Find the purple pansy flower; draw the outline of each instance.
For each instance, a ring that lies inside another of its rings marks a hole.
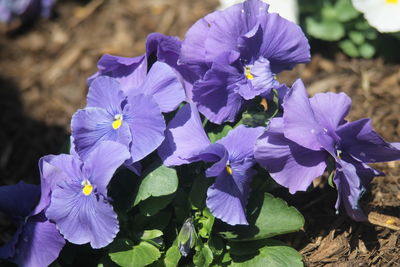
[[[56,228],[55,224],[49,221],[44,215],[43,209],[39,210],[35,209],[41,195],[39,186],[27,184],[21,182],[16,185],[0,187],[0,212],[10,215],[17,228],[16,232],[10,241],[0,248],[0,259],[6,259],[17,264],[24,267],[37,267],[50,265],[58,256],[65,244],[65,241]],[[47,249],[43,250],[44,246]]]
[[[332,158],[336,166],[336,172],[333,179],[338,191],[338,196],[336,204],[336,210],[342,202],[349,216],[358,221],[367,219],[357,203],[373,176],[384,175],[365,164],[367,163],[391,161],[400,159],[400,151],[393,145],[384,141],[373,129],[369,119],[362,119],[352,122],[346,122],[344,118],[350,110],[351,100],[345,93],[320,93],[309,99],[305,87],[299,79],[286,96],[283,103],[284,111],[283,118],[273,118],[268,129],[258,140],[255,149],[255,157],[258,162],[267,169],[273,178],[280,184],[288,188],[291,193],[298,191],[305,191],[314,179],[323,174],[327,166],[327,160]]]
[[[259,95],[268,95],[273,88],[277,88],[279,85],[274,76],[284,70],[292,69],[296,64],[310,61],[310,50],[308,42],[300,27],[274,13],[268,13],[269,5],[260,0],[249,0],[222,11],[216,11],[197,21],[188,31],[183,42],[179,62],[198,74],[202,78],[194,83],[192,91],[193,96],[192,100],[198,105],[199,110],[211,121],[219,124],[225,121],[234,121],[243,103]]]
[[[117,79],[121,86],[121,90],[128,94],[140,90],[146,80],[154,80],[169,87],[163,90],[163,94],[154,95],[161,107],[164,100],[173,99],[178,104],[187,98],[185,92],[190,93],[192,84],[198,77],[184,66],[177,64],[178,59],[181,47],[181,41],[176,37],[168,36],[158,33],[152,33],[147,37],[146,44],[146,54],[136,57],[123,57],[108,55],[102,56],[98,63],[98,72],[88,79],[89,86],[97,76],[108,76]],[[161,111],[166,112],[174,110],[176,106]],[[146,78],[146,75],[151,76],[151,78]]]
[[[115,141],[122,144],[128,148],[131,153],[131,157],[125,164],[132,167],[133,163],[137,162],[152,152],[161,144],[164,139],[165,122],[161,110],[170,109],[175,108],[179,103],[175,101],[174,95],[167,95],[169,84],[161,83],[162,77],[158,79],[155,73],[148,75],[143,85],[137,91],[126,96],[124,92],[120,89],[120,84],[113,78],[105,76],[101,76],[95,79],[91,84],[87,98],[87,107],[78,111],[73,115],[71,125],[75,148],[78,154],[83,158],[96,146],[98,142],[105,140]],[[161,108],[152,95],[148,92],[163,99]],[[162,71],[158,76],[162,76]]]
[[[118,143],[110,141],[103,141],[98,144],[87,156],[84,161],[75,155],[70,155],[62,154],[57,156],[51,155],[42,158],[42,191],[47,192],[42,197],[41,202],[51,202],[46,211],[46,216],[55,223],[57,228],[64,237],[66,239],[72,243],[79,244],[84,244],[89,242],[93,248],[100,248],[105,246],[112,242],[119,230],[117,216],[109,202],[110,201],[107,195],[107,186],[115,171],[130,155],[126,147]]]
[[[56,0],[0,0],[0,21],[5,22],[9,22],[16,17],[20,17],[22,20],[27,21],[35,18],[40,15],[45,16],[49,16],[51,12],[52,7]]]
[[[166,166],[175,166],[200,161],[210,162],[214,163],[211,167],[206,170],[206,177],[216,177],[215,183],[208,189],[207,194],[206,204],[214,216],[231,225],[244,224],[248,224],[245,211],[249,194],[250,184],[252,178],[256,171],[251,168],[255,163],[253,155],[253,149],[256,139],[263,132],[263,128],[247,128],[242,125],[229,132],[227,136],[212,144],[205,133],[200,120],[200,117],[194,104],[188,104],[180,109],[173,120],[169,124],[166,133],[166,139],[159,149],[159,154]]]

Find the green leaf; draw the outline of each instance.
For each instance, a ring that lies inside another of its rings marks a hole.
[[[205,208],[202,213],[202,217],[200,217],[198,221],[201,226],[200,230],[199,231],[199,235],[204,238],[209,238],[209,237],[211,233],[215,218],[207,208]]]
[[[323,19],[323,20],[327,20],[336,21],[337,19],[337,12],[335,8],[330,3],[326,2],[325,2],[321,9],[321,15]]]
[[[349,37],[352,42],[357,45],[360,45],[364,43],[365,42],[365,38],[363,33],[356,31],[350,31],[349,33]]]
[[[103,254],[103,255],[99,260],[97,267],[119,267],[119,265],[112,261],[108,254]],[[68,264],[67,266],[69,266]]]
[[[227,135],[229,131],[233,129],[230,125],[225,125],[221,131],[217,132],[209,132],[208,135],[209,138],[212,143],[214,143],[219,140],[226,136]]]
[[[354,8],[351,2],[351,0],[338,0],[335,5],[336,17],[340,22],[347,22],[353,19],[357,18],[360,13]]]
[[[140,238],[143,240],[149,240],[159,237],[163,235],[163,232],[159,230],[155,229],[156,230],[145,230]]]
[[[178,247],[173,245],[167,251],[164,259],[164,263],[166,267],[174,267],[178,266],[179,261],[181,257],[181,254]]]
[[[179,187],[175,195],[175,197],[172,203],[174,210],[175,215],[175,219],[178,224],[183,224],[186,218],[190,216],[191,206],[188,200],[189,197],[187,192],[181,187]]]
[[[192,208],[197,209],[201,209],[205,208],[205,201],[207,194],[206,194],[208,187],[213,183],[213,179],[207,178],[203,176],[196,176],[194,180],[189,196],[189,200],[192,206]]]
[[[158,259],[161,255],[160,251],[154,246],[145,241],[140,242],[138,245],[133,246],[131,241],[126,239],[117,239],[111,246],[109,255],[112,260],[119,265],[123,267],[141,267],[150,264]]]
[[[324,20],[320,22],[317,22],[314,18],[310,17],[307,17],[306,21],[306,25],[307,33],[316,38],[328,41],[336,41],[342,38],[345,34],[344,26],[339,22],[335,21],[328,20]]]
[[[207,244],[201,244],[203,245],[196,246],[196,253],[193,258],[193,263],[196,265],[194,266],[208,267],[212,262],[214,258],[211,250]]]
[[[366,30],[371,28],[371,27],[366,20],[362,20],[355,23],[355,28],[358,30]]]
[[[276,94],[277,94],[277,90],[273,90],[274,94],[273,99],[272,101],[268,100],[268,109],[265,113],[265,111],[247,111],[242,114],[242,118],[241,120],[242,124],[243,124],[249,127],[258,127],[260,126],[265,127],[271,119],[277,115],[279,111],[279,99]]]
[[[301,254],[294,249],[281,242],[267,239],[268,240],[263,240],[247,242],[231,242],[231,252],[232,262],[230,266],[235,267],[235,266],[246,267],[260,266],[267,267],[299,267],[303,266]]]
[[[400,40],[400,32],[395,32],[397,33],[392,33],[391,35],[399,40]]]
[[[140,202],[152,196],[155,197],[164,196],[172,194],[177,190],[178,184],[178,179],[177,174],[175,169],[169,168],[163,165],[150,169],[142,180],[140,185],[134,203],[134,207]]]
[[[375,53],[375,47],[368,43],[365,43],[361,45],[359,49],[360,54],[363,58],[367,58],[368,59],[373,57]]]
[[[150,230],[153,229],[157,229],[163,231],[171,220],[171,213],[166,211],[162,211],[153,216],[146,216],[140,213],[137,213],[133,219],[136,228],[139,229],[146,229]]]
[[[368,29],[364,31],[363,30],[363,35],[364,35],[366,39],[370,40],[374,40],[376,39],[378,35],[376,30],[371,28],[369,29]]]
[[[268,193],[262,194],[253,194],[249,200],[249,203],[247,209],[247,217],[249,222],[249,226],[238,226],[230,227],[231,231],[221,233],[226,239],[247,240],[252,240],[263,239],[279,235],[297,231],[303,227],[304,223],[304,219],[300,212],[295,207],[289,207],[285,201],[279,198],[274,197]]]
[[[225,243],[224,245],[223,239],[218,236],[214,235],[212,237],[211,235],[207,243],[212,251],[214,255],[221,256],[224,251]]]
[[[340,42],[339,45],[339,46],[348,56],[353,57],[357,57],[359,56],[359,52],[357,48],[353,43],[353,42],[347,39],[345,40]]]
[[[109,195],[113,200],[113,206],[117,212],[121,213],[125,213],[131,208],[135,198],[135,194],[137,189],[138,183],[138,177],[131,171],[127,169],[119,169],[115,177],[111,180],[109,188]]]
[[[328,180],[328,184],[333,188],[335,188],[335,183],[334,185],[333,179],[335,175],[336,171],[334,170],[333,170],[329,173]]]
[[[332,157],[328,157],[327,162],[327,166],[326,170],[328,173],[329,174],[328,179],[328,184],[333,188],[335,188],[335,185],[333,179],[336,173],[336,160]]]
[[[151,197],[141,202],[140,203],[139,208],[141,213],[146,216],[152,216],[156,214],[162,209],[166,207],[174,198],[174,193],[170,195],[163,196],[157,197]]]

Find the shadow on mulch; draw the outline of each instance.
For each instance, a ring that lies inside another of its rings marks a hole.
[[[68,139],[66,131],[61,127],[47,125],[33,119],[29,118],[29,110],[24,111],[23,104],[20,97],[20,90],[14,81],[0,76],[0,108],[1,112],[0,121],[0,185],[14,184],[18,181],[23,180],[28,183],[32,183],[39,184],[39,178],[38,162],[39,158],[48,154],[55,154],[60,153],[60,149]]]

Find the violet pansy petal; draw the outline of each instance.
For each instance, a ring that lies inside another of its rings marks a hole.
[[[129,125],[132,135],[131,151],[132,161],[135,162],[143,158],[148,155],[156,149],[157,149],[164,139],[165,122],[163,116],[159,107],[152,96],[140,94],[140,95],[128,97],[129,109],[127,112],[126,121]]]
[[[65,244],[65,241],[56,228],[55,224],[46,219],[43,213],[42,213],[30,218],[24,226],[24,230],[21,234],[20,239],[17,245],[17,251],[14,256],[10,260],[20,266],[27,267],[48,266],[57,259],[61,251]]]
[[[131,74],[131,71],[137,67],[142,63],[145,58],[144,56],[132,57],[126,57],[116,56],[105,54],[99,60],[97,65],[99,69],[103,72],[102,74],[110,73],[113,75],[107,75],[115,78],[119,78]],[[130,67],[130,68],[129,72],[126,67]]]
[[[12,17],[12,15],[11,11],[9,7],[3,4],[2,6],[0,3],[0,21],[3,22],[7,22],[11,21]]]
[[[248,128],[243,125],[240,125],[234,129],[229,132],[226,136],[216,142],[223,145],[229,153],[229,161],[238,161],[247,158],[253,158],[253,154],[254,146],[258,137],[264,132],[264,127]],[[242,140],[246,140],[245,142]]]
[[[233,180],[232,176],[224,173],[217,177],[216,182],[207,190],[207,194],[206,205],[213,215],[215,217],[231,225],[235,225],[240,224],[247,225],[248,223],[246,218],[245,209],[238,196],[240,196],[240,192]]]
[[[147,62],[145,56],[131,57],[123,57],[108,55],[103,55],[97,64],[99,72],[94,75],[88,79],[88,84],[90,85],[96,77],[101,76],[101,75],[116,78],[120,84],[120,90],[127,92],[133,88],[137,88],[143,83],[146,76],[147,70]]]
[[[215,63],[211,69],[206,73],[202,80],[195,82],[193,88],[193,100],[198,106],[199,111],[204,115],[212,122],[218,124],[228,121],[233,122],[240,110],[244,101],[240,95],[236,91],[237,85],[234,79],[238,77],[238,72],[234,67],[228,66],[224,66],[221,64]]]
[[[62,154],[57,156],[51,155],[42,157],[39,161],[39,169],[41,177],[41,194],[39,202],[33,211],[32,215],[38,214],[46,208],[47,208],[50,203],[51,191],[56,187],[59,182],[64,181],[68,181],[72,178],[80,177],[81,173],[81,164],[80,160],[76,157],[71,155]]]
[[[275,79],[275,75],[271,72],[270,67],[269,61],[261,56],[251,67],[251,74],[253,77],[251,80],[247,79],[240,80],[237,84],[238,88],[239,86],[238,92],[244,99],[249,100],[259,95],[264,95],[270,93],[272,89],[277,88],[280,86],[279,82]]]
[[[95,184],[98,192],[104,196],[107,195],[107,188],[108,184],[118,167],[120,167],[126,160],[130,158],[130,154],[128,148],[121,144],[115,142],[109,141],[103,141],[98,143],[94,149],[89,153],[84,163],[82,171],[85,176],[85,178],[91,181],[91,183]]]
[[[185,39],[182,43],[181,52],[178,61],[179,63],[184,64],[200,77],[202,77],[208,68],[208,63],[204,62],[206,55],[206,51],[204,45],[204,41],[207,36],[210,29],[209,24],[206,20],[214,16],[212,13],[201,19],[194,24],[190,27],[185,36]]]
[[[258,0],[249,0],[242,3],[242,9],[241,13],[243,13],[242,21],[244,21],[246,25],[246,28],[249,29],[257,23],[260,22],[264,22],[268,13],[269,8],[269,4],[265,3],[264,1]]]
[[[49,207],[46,211],[46,217],[55,222],[58,229],[65,239],[75,244],[84,244],[89,242],[93,248],[101,248],[112,242],[119,230],[117,216],[112,207],[104,198],[102,195],[96,195],[92,193],[87,196],[82,193],[81,184],[65,184],[53,190],[51,198],[51,203]]]
[[[163,143],[158,149],[158,153],[163,162],[167,166],[176,166],[193,162],[190,158],[197,154],[208,146],[210,142],[203,128],[200,116],[195,105],[193,104],[187,104],[179,110],[175,116],[169,123],[165,135],[165,139]]]
[[[113,116],[104,109],[102,108],[89,107],[84,109],[79,110],[72,116],[71,125],[71,130],[74,141],[76,151],[80,154],[84,151],[86,155],[94,146],[98,141],[104,140],[108,140],[108,135],[113,131],[112,124],[114,120]]]
[[[299,26],[281,17],[275,13],[271,13],[266,16],[262,23],[264,35],[263,36],[263,42],[259,52],[263,57],[268,58],[271,64],[272,73],[279,73],[284,70],[292,69],[296,64],[309,62],[311,58],[310,51],[310,47],[307,39]]]
[[[200,152],[198,156],[197,157],[203,161],[208,162],[217,162],[214,164],[206,170],[206,176],[209,177],[215,177],[219,175],[224,172],[228,163],[229,157],[228,151],[227,151],[223,145],[219,144],[210,144],[207,148]]]
[[[238,50],[237,46],[239,37],[240,37],[250,31],[255,25],[250,25],[250,28],[241,20],[242,16],[242,5],[238,4],[230,7],[222,11],[216,11],[204,18],[207,20],[209,29],[208,33],[205,39],[203,40],[205,49],[206,50],[205,57],[206,61],[211,62],[223,52],[237,51]]]
[[[340,136],[342,149],[349,153],[354,158],[366,163],[383,162],[396,160],[400,160],[400,149],[383,140],[383,138],[373,130],[372,124],[370,119],[361,119],[356,121],[344,124],[337,131],[338,135]]]
[[[187,32],[183,41],[180,59],[183,63],[197,63],[213,62],[216,57],[221,53],[237,50],[237,39],[243,34],[247,33],[254,25],[249,29],[238,19],[241,15],[242,5],[234,5],[223,11],[216,11],[197,21]]]
[[[306,90],[302,81],[299,78],[293,85],[291,90],[285,96],[283,104],[284,112],[283,116],[285,127],[284,133],[285,137],[300,145],[312,150],[321,150],[321,145],[318,139],[318,135],[323,134],[324,130],[319,124],[316,119],[310,104]]]
[[[146,43],[146,55],[148,59],[151,59],[154,55],[158,61],[163,62],[174,68],[179,67],[177,65],[181,47],[181,41],[177,37],[165,35],[160,33],[152,33],[147,36]]]
[[[359,205],[359,201],[365,191],[367,186],[370,182],[374,176],[381,175],[383,174],[373,169],[362,163],[347,159],[352,162],[351,163],[341,160],[338,163],[336,174],[333,180],[335,182],[338,192],[338,199],[336,203],[336,209],[338,209],[340,204],[343,204],[345,208],[347,213],[353,220],[358,221],[366,221],[367,218]]]
[[[41,0],[42,9],[41,11],[41,15],[45,17],[49,17],[51,13],[51,10],[54,4],[55,4],[55,0]]]
[[[163,62],[167,64],[173,68],[177,75],[177,78],[184,88],[187,102],[191,102],[192,96],[192,87],[194,82],[199,79],[199,75],[192,71],[184,64],[178,64],[179,56],[181,51],[181,47],[182,43],[179,38],[158,33],[152,33],[148,35],[146,42],[146,55],[149,61],[157,59],[158,61]]]
[[[27,184],[21,180],[17,185],[1,186],[0,189],[0,211],[16,219],[22,219],[29,215],[34,207],[38,202],[40,198],[40,187],[37,185]]]
[[[133,172],[138,176],[140,176],[142,171],[142,166],[140,162],[132,162],[132,160],[130,157],[124,164],[125,167]]]
[[[309,101],[313,111],[314,111],[314,115],[317,120],[324,128],[328,129],[329,132],[332,136],[338,127],[338,126],[344,123],[344,119],[347,115],[351,107],[351,99],[344,93],[336,93],[328,92],[326,93],[319,93],[313,96]]]
[[[143,85],[136,91],[144,94],[153,96],[155,100],[159,106],[162,112],[169,112],[174,110],[178,107],[181,102],[185,100],[185,92],[183,87],[181,83],[178,79],[176,72],[170,67],[165,63],[159,62],[154,63],[149,72]]]
[[[245,62],[243,63],[248,63],[252,62],[257,59],[259,55],[258,54],[257,52],[259,51],[263,36],[263,31],[261,25],[257,22],[252,29],[250,31],[243,35],[238,38],[237,43],[238,48],[241,56],[241,59]]]
[[[129,127],[124,118],[121,125],[118,129],[114,129],[112,126],[114,119],[105,109],[89,107],[82,110],[79,110],[73,115],[71,123],[72,133],[74,140],[76,150],[83,160],[99,141],[115,141],[129,147],[130,143],[132,139]]]
[[[18,226],[17,227],[16,231],[10,240],[2,246],[0,248],[0,259],[8,259],[12,258],[15,254],[16,246],[19,240],[20,236],[23,231],[24,227],[24,224],[20,222]]]
[[[36,18],[40,14],[41,10],[41,5],[40,0],[2,0],[0,3],[0,21],[8,23],[9,22],[16,17],[20,16],[23,21]]]
[[[251,73],[254,77],[251,81],[252,84],[254,88],[254,90],[257,94],[256,95],[264,94],[268,93],[272,89],[277,88],[281,85],[279,83],[275,78],[275,76],[271,69],[271,66],[269,60],[263,57],[260,57],[255,61],[253,66],[251,68]]]
[[[227,152],[227,151],[223,145],[214,143],[209,145],[204,149],[198,153],[194,154],[193,153],[195,159],[197,160],[201,160],[205,162],[215,162],[219,161],[224,158],[226,158],[230,155]]]
[[[121,114],[122,110],[121,104],[125,98],[125,97],[122,91],[120,91],[120,85],[116,79],[110,77],[104,76],[100,76],[93,81],[90,86],[87,97],[87,107],[94,107],[103,108],[111,114]]]
[[[48,155],[41,158],[39,162],[39,168],[41,172],[42,178],[42,182],[49,184],[52,189],[60,181],[69,180],[65,177],[79,178],[81,174],[82,161],[77,157],[72,155],[64,154],[60,154],[58,155]],[[64,176],[56,170],[63,172],[65,174]],[[62,176],[61,178],[55,177],[58,175]],[[57,168],[57,170],[50,168],[52,167]]]
[[[75,157],[79,158],[79,156],[76,151],[74,141],[74,139],[72,135],[70,137],[70,147],[69,154]]]
[[[210,27],[207,38],[205,40],[206,56],[208,61],[213,61],[213,58],[217,57],[221,52],[227,52],[235,50],[240,50],[237,45],[243,43],[239,38],[244,36],[251,37],[255,37],[251,46],[257,48],[262,41],[262,34],[259,33],[258,26],[260,23],[262,25],[265,21],[269,5],[260,0],[251,0],[243,3],[232,6],[222,11],[218,11],[214,12],[215,19],[211,20],[208,20]],[[249,54],[245,54],[246,59],[248,59]],[[253,53],[257,53],[259,49],[257,51],[253,51]]]
[[[232,167],[233,175],[229,175],[227,172],[223,172],[220,176],[217,177],[215,183],[208,189],[207,194],[206,205],[214,216],[231,225],[243,224],[246,225],[248,224],[246,217],[246,207],[249,194],[250,184],[252,177],[256,172],[250,168],[254,163],[251,161],[245,161],[241,164],[237,164],[230,166]]]
[[[273,119],[271,122],[270,128],[258,139],[255,147],[254,156],[258,163],[262,166],[267,169],[273,179],[279,184],[288,188],[289,192],[293,194],[298,191],[306,191],[314,179],[322,175],[326,167],[326,163],[325,162],[329,154],[324,151],[315,151],[303,147],[286,138],[283,134],[283,128],[279,127],[279,125],[282,121],[282,119]],[[279,124],[275,126],[275,121]]]
[[[399,149],[400,151],[400,142],[393,142],[389,144],[391,145],[397,149]]]

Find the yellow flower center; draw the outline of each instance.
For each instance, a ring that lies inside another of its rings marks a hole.
[[[245,66],[244,69],[244,73],[247,79],[251,80],[255,78],[254,77],[251,73],[251,67],[249,66]]]
[[[226,170],[231,176],[233,172],[231,166],[230,168],[229,162],[226,166]]]
[[[122,114],[117,114],[116,116],[115,114],[114,120],[112,124],[113,129],[116,130],[120,128],[121,127],[123,118]]]
[[[386,3],[389,4],[396,4],[400,1],[396,0],[386,0]]]
[[[87,196],[91,194],[93,190],[93,187],[90,182],[86,179],[81,183],[83,187],[82,189],[82,193]]]

